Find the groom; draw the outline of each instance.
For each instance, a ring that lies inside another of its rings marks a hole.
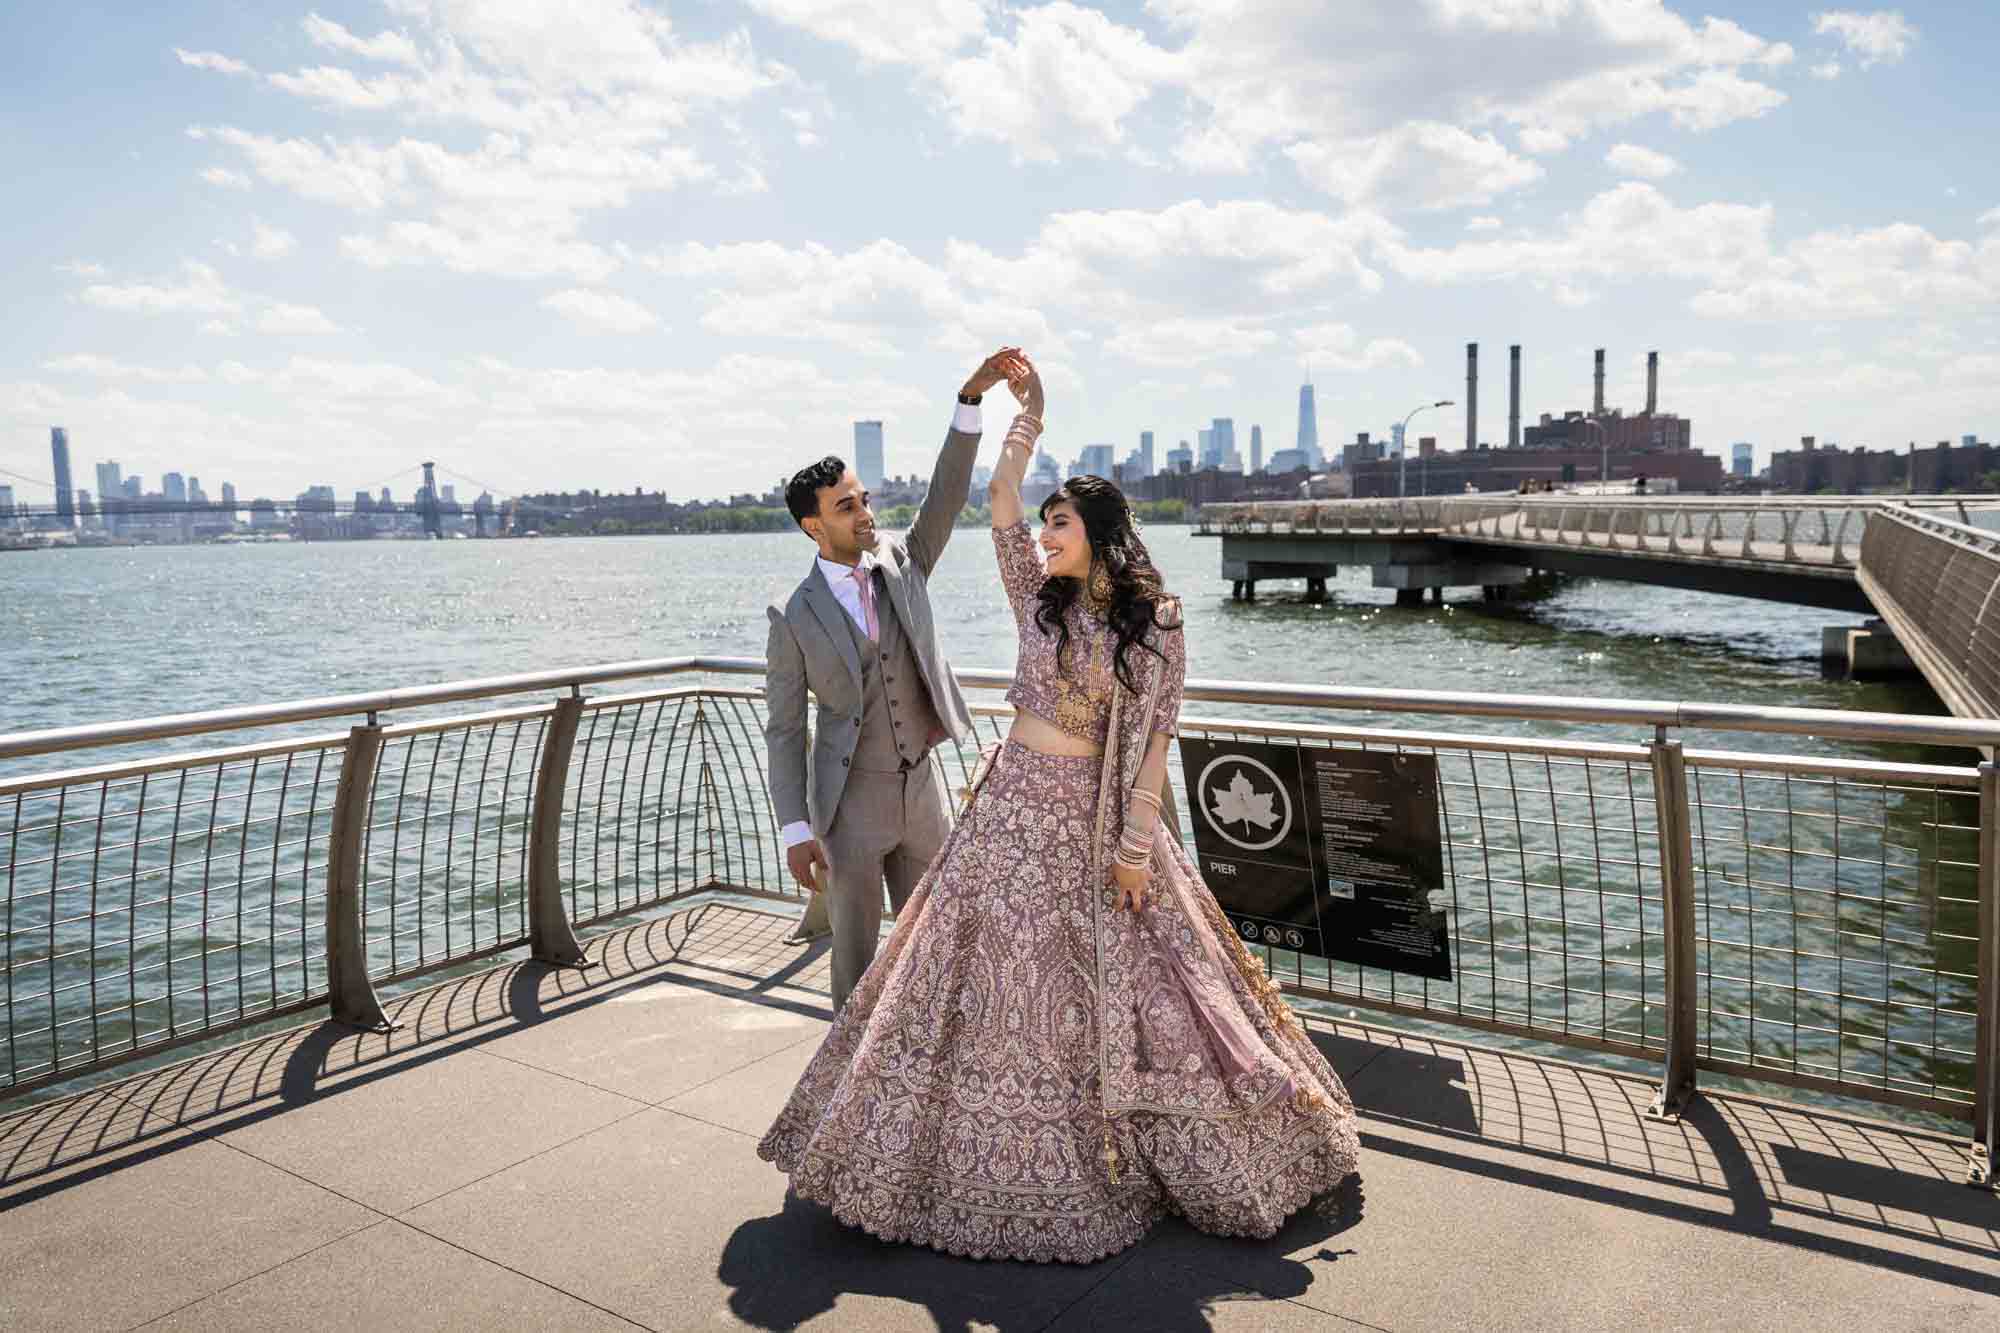
[[[899,912],[943,842],[948,826],[945,789],[928,757],[935,743],[967,734],[971,722],[950,668],[937,643],[927,583],[966,501],[981,431],[980,397],[1005,377],[1017,350],[1007,347],[988,358],[966,383],[922,507],[904,539],[878,539],[869,494],[851,469],[831,455],[799,471],[786,487],[787,508],[819,550],[815,563],[784,605],[769,607],[766,741],[770,792],[793,878],[823,901],[832,932],[832,998],[838,1012],[877,952],[885,877],[892,906]],[[818,701],[809,760],[807,733],[807,691]]]

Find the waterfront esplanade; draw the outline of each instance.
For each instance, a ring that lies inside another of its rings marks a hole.
[[[762,784],[760,663],[686,656],[0,736],[6,1042],[0,1080],[0,1327],[550,1327],[940,1329],[1991,1327],[2000,1317],[2000,1206],[1990,1189],[2000,1058],[2000,773],[1988,758],[2000,721],[1639,700],[1195,681],[1181,729],[1193,741],[1428,755],[1439,776],[1437,908],[1449,945],[1449,981],[1258,944],[1363,1113],[1360,1181],[1315,1202],[1269,1244],[1216,1240],[1169,1221],[1124,1255],[1088,1268],[980,1264],[878,1242],[797,1201],[751,1149],[830,1021],[824,947],[792,939],[798,916]],[[963,671],[987,737],[1005,730],[1004,671]],[[1932,763],[1868,758],[1865,745],[1925,746]],[[962,784],[972,750],[937,759]]]

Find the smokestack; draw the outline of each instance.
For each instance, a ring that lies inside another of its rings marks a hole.
[[[1595,379],[1593,416],[1602,416],[1605,412],[1605,349],[1600,348],[1595,350]]]
[[[1659,357],[1658,351],[1648,352],[1647,376],[1646,415],[1650,417],[1656,413],[1657,406]]]
[[[1520,448],[1521,390],[1521,349],[1519,344],[1510,346],[1510,408],[1508,422],[1508,449]]]
[[[1477,448],[1478,440],[1477,415],[1477,379],[1478,343],[1467,343],[1466,440],[1466,449],[1470,451]]]

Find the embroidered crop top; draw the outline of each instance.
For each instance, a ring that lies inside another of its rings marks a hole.
[[[1107,742],[1113,689],[1119,688],[1112,668],[1117,637],[1108,624],[1087,610],[1079,597],[1065,613],[1071,638],[1062,664],[1058,663],[1056,636],[1045,633],[1036,620],[1038,593],[1047,577],[1025,518],[1011,526],[992,530],[1003,584],[1019,634],[1015,683],[1005,697],[1016,707],[1033,713],[1066,733],[1102,746]],[[1165,659],[1154,730],[1167,735],[1176,734],[1185,673],[1184,634],[1176,630],[1161,632],[1155,642]],[[1157,662],[1142,646],[1128,649],[1128,664],[1135,654]]]

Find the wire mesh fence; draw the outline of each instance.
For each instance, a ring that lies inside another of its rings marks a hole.
[[[719,888],[796,903],[767,789],[760,689],[707,684],[522,707],[0,780],[0,874],[6,1031],[0,1092],[25,1089],[189,1039],[327,1002],[340,1009],[338,922],[352,919],[361,974],[380,983],[530,943],[540,906],[579,926]],[[1431,895],[1449,940],[1449,981],[1259,944],[1270,972],[1296,994],[1669,1063],[1681,1021],[1700,1067],[1977,1118],[1995,998],[1981,959],[1995,947],[1992,780],[1978,768],[1687,749],[1684,770],[1659,764],[1668,728],[1635,743],[1548,738],[1531,730],[1474,734],[1282,720],[1183,718],[1185,738],[1428,757],[1436,766],[1442,878]],[[1004,736],[1012,710],[980,702],[972,736],[932,754],[948,792],[963,793],[984,747]],[[351,889],[334,863],[343,769],[359,755],[358,853]],[[1168,767],[1178,807],[1195,800],[1176,750]],[[1671,940],[1678,920],[1691,923],[1691,963],[1677,965]],[[1695,974],[1678,1021],[1676,967]],[[1691,870],[1675,881],[1676,847]]]

